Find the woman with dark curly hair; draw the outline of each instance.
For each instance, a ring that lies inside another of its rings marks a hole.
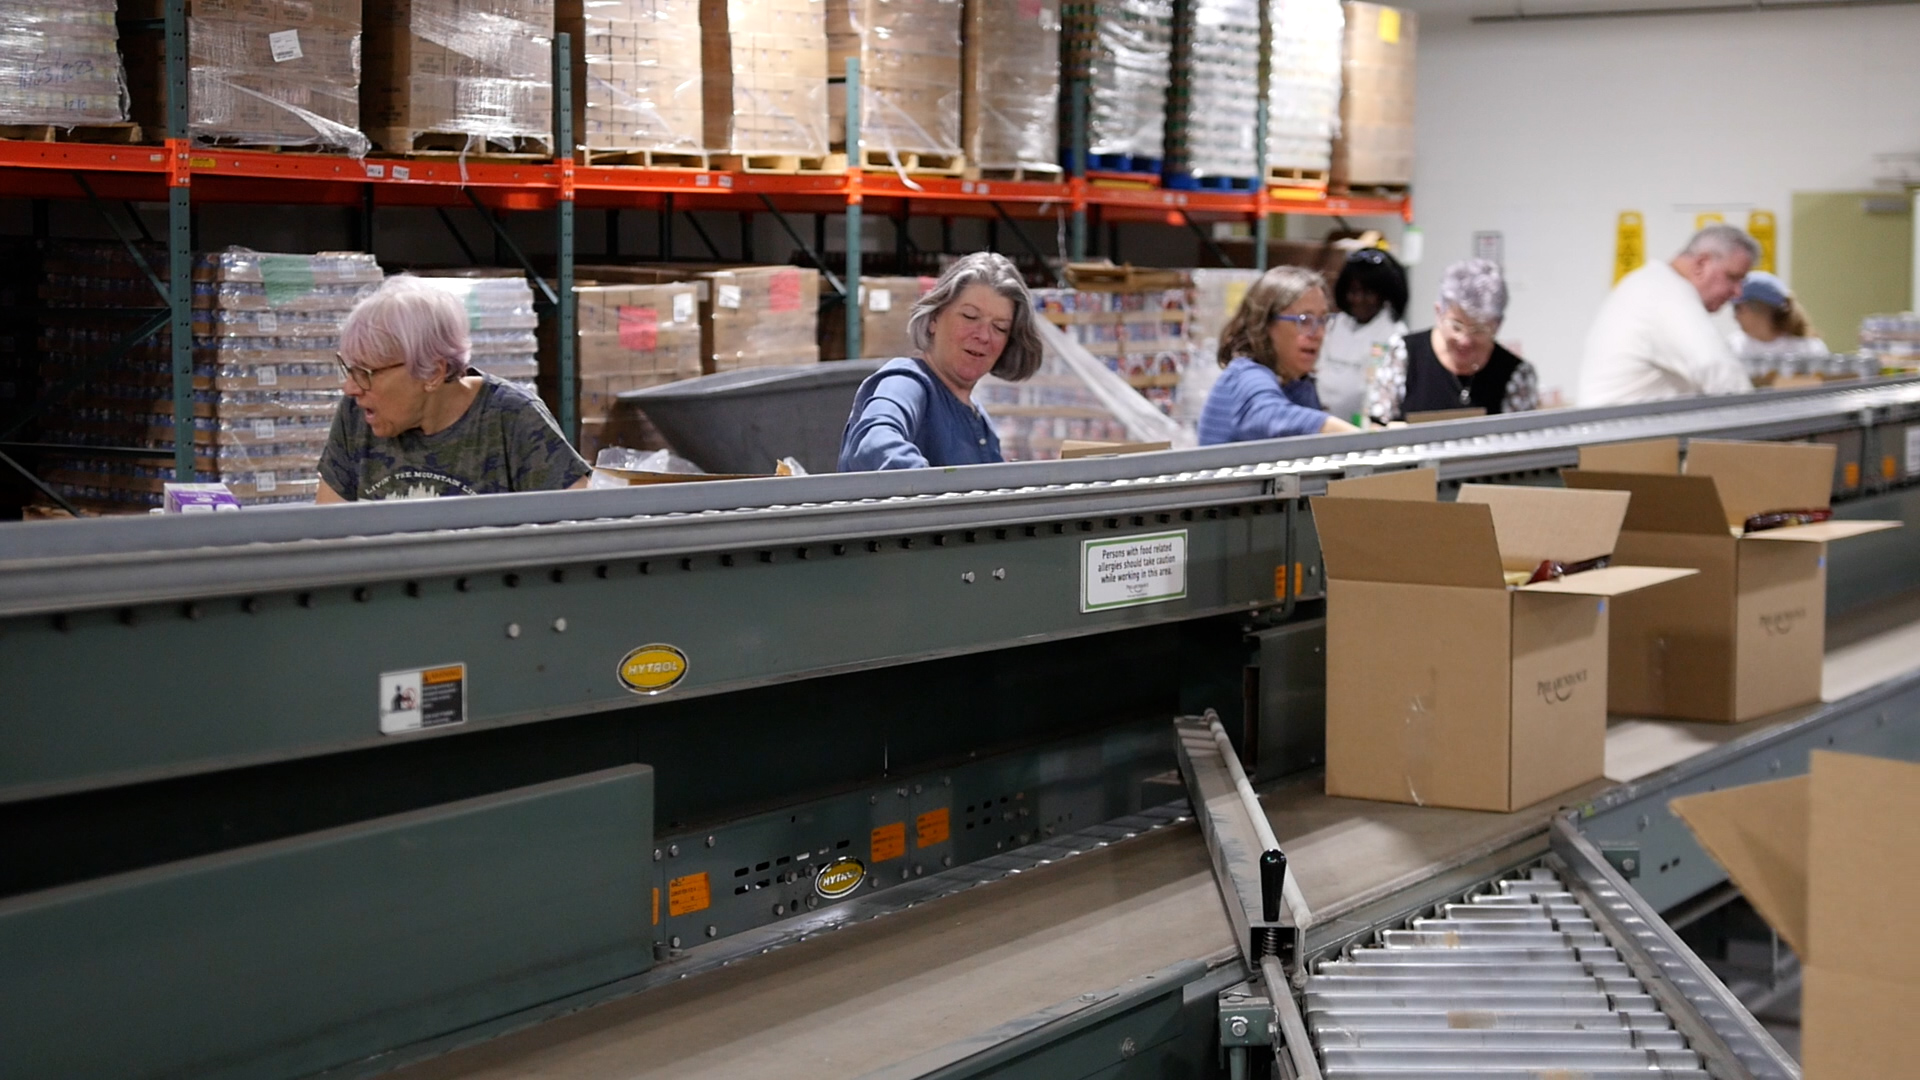
[[[1315,374],[1318,392],[1327,411],[1334,416],[1355,421],[1362,412],[1369,371],[1384,361],[1394,340],[1410,332],[1405,320],[1410,291],[1404,269],[1387,251],[1373,246],[1356,250],[1348,257],[1335,282],[1332,297],[1337,310],[1327,330]]]

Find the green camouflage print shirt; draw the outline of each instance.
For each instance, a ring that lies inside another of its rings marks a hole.
[[[468,375],[481,375],[485,384],[464,414],[447,429],[428,436],[417,428],[390,439],[373,434],[357,402],[349,395],[340,402],[320,464],[320,478],[346,501],[402,499],[566,489],[590,473],[590,467],[563,436],[547,407],[527,389],[469,368]]]

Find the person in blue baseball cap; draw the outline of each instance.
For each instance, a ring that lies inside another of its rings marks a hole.
[[[1730,335],[1729,344],[1757,381],[1769,381],[1780,373],[1784,363],[1798,358],[1827,355],[1829,351],[1824,342],[1816,336],[1805,312],[1780,278],[1763,270],[1747,274],[1735,303],[1734,315],[1738,328]]]

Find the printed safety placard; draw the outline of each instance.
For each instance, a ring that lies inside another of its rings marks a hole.
[[[382,674],[379,680],[379,718],[381,733],[390,735],[464,723],[466,719],[465,664],[454,664]]]
[[[1081,607],[1082,613],[1182,599],[1187,595],[1188,530],[1112,539],[1083,541]]]

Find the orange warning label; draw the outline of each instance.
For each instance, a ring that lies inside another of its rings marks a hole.
[[[1286,564],[1275,567],[1273,578],[1273,594],[1276,599],[1284,599],[1287,593],[1287,587],[1288,573]]]
[[[871,858],[872,863],[879,863],[903,856],[906,850],[904,822],[896,822],[873,829],[870,836]]]
[[[704,910],[710,906],[711,896],[708,873],[703,872],[670,880],[668,887],[668,916],[677,917]]]
[[[651,890],[652,898],[652,924],[658,926],[660,919],[660,889],[656,887]]]
[[[449,667],[425,670],[420,676],[424,685],[436,685],[462,681],[464,674],[464,668],[461,664]]]
[[[916,836],[916,847],[923,848],[942,843],[948,840],[950,833],[949,823],[950,819],[950,808],[942,807],[918,815],[915,820]]]

